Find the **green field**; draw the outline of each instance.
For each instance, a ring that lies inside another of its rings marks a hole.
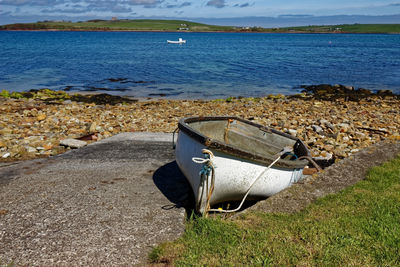
[[[0,30],[55,30],[78,31],[178,31],[201,32],[258,32],[281,33],[400,33],[400,24],[353,24],[339,25],[317,26],[289,27],[279,28],[244,27],[220,26],[203,24],[189,21],[177,20],[161,20],[139,19],[137,20],[91,20],[83,22],[51,21],[44,21],[33,23],[23,23],[11,24],[0,26]]]
[[[316,33],[400,33],[400,24],[345,24],[343,25],[333,25],[315,26],[311,26],[291,27],[281,28],[269,29],[269,31],[274,32],[293,32]]]
[[[304,211],[294,214],[280,214],[248,213],[235,220],[226,220],[219,218],[199,218],[190,220],[187,225],[185,234],[175,242],[166,243],[153,249],[149,257],[152,263],[181,266],[343,266],[400,266],[400,155],[394,160],[379,167],[371,169],[366,179],[351,187],[337,194],[330,195],[319,200],[309,206]]]
[[[177,20],[148,20],[144,19],[142,20],[93,20],[82,22],[68,22],[62,21],[58,22],[52,21],[47,21],[32,23],[22,23],[0,26],[0,29],[7,30],[82,30],[91,31],[89,30],[98,31],[181,31],[192,31],[196,32],[201,31],[234,31],[235,27],[225,26],[217,26],[209,25],[187,21]]]

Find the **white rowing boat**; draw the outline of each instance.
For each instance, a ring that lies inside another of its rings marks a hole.
[[[176,44],[181,44],[186,43],[186,40],[184,40],[181,38],[179,38],[178,41],[167,40],[167,43]]]
[[[216,204],[229,201],[252,200],[264,199],[275,194],[288,187],[302,178],[302,171],[309,162],[301,157],[309,157],[309,151],[300,139],[272,129],[235,117],[194,117],[181,119],[178,124],[179,132],[176,147],[176,160],[179,167],[191,185],[196,203],[196,210],[201,213],[206,213],[210,210],[217,211],[209,208]]]

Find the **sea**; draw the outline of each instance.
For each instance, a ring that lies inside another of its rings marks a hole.
[[[400,35],[382,34],[293,34],[243,33],[199,33],[165,32],[86,32],[0,31],[0,90],[21,91],[44,88],[74,92],[94,92],[141,98],[150,97],[176,99],[211,99],[232,97],[257,97],[272,94],[295,94],[301,92],[303,85],[330,84],[340,84],[373,90],[391,90],[396,93],[400,93]],[[168,44],[166,40],[178,40],[179,37],[185,39],[187,44]]]

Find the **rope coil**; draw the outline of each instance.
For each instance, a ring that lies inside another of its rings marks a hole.
[[[203,184],[202,190],[203,189],[204,191],[204,182],[207,190],[209,187],[208,182],[208,178],[211,174],[211,185],[209,190],[207,193],[207,197],[205,210],[204,213],[206,217],[210,208],[210,200],[214,189],[215,179],[215,170],[216,166],[213,162],[214,155],[211,150],[206,149],[202,149],[202,153],[204,154],[204,158],[192,157],[192,161],[199,164],[203,164],[203,166],[200,172],[199,171],[200,179],[200,184]],[[200,199],[198,205],[200,205],[202,201],[202,199]],[[198,192],[198,196],[203,194],[203,190],[202,193]],[[199,191],[201,187],[199,185]]]

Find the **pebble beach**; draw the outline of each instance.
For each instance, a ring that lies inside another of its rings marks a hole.
[[[37,93],[29,98],[0,97],[0,160],[6,162],[52,156],[123,132],[173,132],[177,127],[178,120],[184,117],[195,116],[237,116],[298,137],[309,147],[313,157],[338,160],[348,157],[362,149],[383,140],[400,140],[400,98],[392,96],[381,97],[370,96],[354,101],[349,101],[344,98],[337,98],[333,100],[323,100],[312,97],[307,98],[272,95],[260,98],[234,98],[211,100],[172,100],[152,99],[127,101],[122,98],[118,101],[110,101],[103,103],[94,100],[82,102],[80,98],[65,97],[64,93],[48,91],[46,95]],[[78,141],[71,144],[66,141]],[[64,97],[54,97],[55,94]]]

